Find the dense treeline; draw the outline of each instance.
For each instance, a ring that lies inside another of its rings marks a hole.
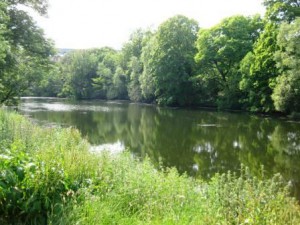
[[[147,102],[173,106],[189,106],[194,105],[211,106],[226,109],[241,109],[256,112],[271,112],[278,111],[286,113],[300,112],[300,75],[299,71],[300,39],[299,33],[300,25],[300,0],[263,0],[267,11],[263,19],[257,15],[248,17],[242,16],[235,16],[225,19],[212,28],[206,29],[199,28],[196,21],[180,15],[172,17],[160,25],[156,31],[137,29],[119,51],[106,47],[98,49],[82,50],[76,50],[56,59],[56,66],[46,73],[34,70],[34,74],[44,75],[38,77],[34,76],[36,81],[42,80],[39,85],[27,85],[27,95],[70,97],[78,99],[89,99],[93,98],[110,99],[127,99],[138,102]],[[0,56],[5,56],[5,48],[0,45]],[[3,94],[0,90],[0,98],[1,102],[7,101]],[[5,31],[0,31],[0,43],[4,36]],[[3,4],[10,5],[12,1],[7,0]],[[15,78],[14,83],[24,83]],[[0,89],[3,85],[3,79],[0,79]],[[7,7],[15,11],[16,7]],[[36,7],[40,13],[44,11]],[[0,29],[10,29],[4,26]],[[28,80],[25,75],[26,84]]]

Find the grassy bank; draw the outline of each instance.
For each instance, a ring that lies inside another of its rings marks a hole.
[[[271,179],[261,181],[251,176],[247,168],[242,168],[242,175],[238,177],[231,173],[216,175],[210,182],[206,182],[179,175],[175,169],[168,169],[158,172],[147,159],[142,162],[135,159],[127,152],[117,155],[102,153],[98,155],[89,152],[89,145],[75,129],[41,128],[32,124],[22,116],[0,110],[0,224],[300,224],[300,209],[295,200],[289,197],[288,190],[279,176],[275,176]]]

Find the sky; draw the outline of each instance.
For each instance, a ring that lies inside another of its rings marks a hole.
[[[155,29],[164,21],[173,16],[180,14],[196,20],[202,28],[208,28],[218,23],[224,18],[238,14],[247,16],[259,13],[263,15],[264,11],[262,4],[263,0],[49,0],[48,17],[41,17],[33,13],[32,14],[38,25],[44,29],[46,36],[54,41],[57,48],[66,48],[79,49],[108,46],[117,49],[121,49],[122,45],[129,40],[130,33],[139,28],[150,28]]]

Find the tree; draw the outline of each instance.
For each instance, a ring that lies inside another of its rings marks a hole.
[[[294,112],[292,111],[300,112],[300,36],[299,32],[300,28],[300,18],[297,18],[292,24],[284,23],[281,25],[277,39],[277,44],[279,48],[276,52],[275,57],[276,63],[281,75],[277,78],[277,82],[272,97],[276,110],[286,112]]]
[[[6,54],[9,48],[9,44],[5,37],[7,35],[8,31],[7,25],[9,20],[6,9],[7,5],[3,2],[0,2],[0,66],[1,66],[0,68],[2,68],[5,66],[5,62]]]
[[[242,79],[240,83],[240,89],[245,92],[245,96],[242,100],[245,108],[251,111],[255,111],[266,112],[274,111],[274,106],[271,97],[273,91],[275,80],[278,75],[278,71],[274,59],[274,54],[277,49],[276,41],[277,37],[277,25],[273,23],[267,23],[262,33],[257,41],[254,45],[253,52],[249,52],[247,56],[243,60],[241,63],[241,67]]]
[[[7,2],[10,8],[15,8],[19,5],[23,5],[25,6],[33,9],[41,15],[45,15],[47,14],[48,4],[48,0],[4,0],[4,2]]]
[[[204,82],[210,83],[213,85],[205,85],[209,87],[216,86],[218,91],[212,90],[207,90],[209,93],[218,95],[213,97],[214,101],[219,102],[219,107],[228,107],[230,108],[237,107],[240,95],[238,85],[240,79],[239,66],[240,62],[248,52],[252,51],[253,44],[257,39],[262,28],[262,22],[259,16],[250,17],[238,16],[234,16],[224,20],[219,24],[209,29],[203,29],[199,31],[197,42],[197,46],[198,52],[195,58],[199,69],[199,74],[198,79]]]
[[[158,47],[157,46],[157,41],[156,36],[152,36],[148,41],[146,45],[143,48],[142,54],[141,58],[143,66],[143,71],[139,79],[139,81],[141,85],[142,96],[145,101],[149,102],[153,102],[155,99],[155,91],[156,85],[155,87],[155,82],[154,67],[155,69],[154,61],[156,58],[156,52],[155,52]]]
[[[106,66],[103,62],[102,62],[98,64],[97,73],[98,76],[95,78],[93,78],[92,82],[93,88],[95,92],[97,97],[102,98],[106,98],[111,99],[115,97],[114,90],[112,90],[112,79],[113,73],[111,69]]]
[[[99,49],[102,53],[102,57],[98,61],[97,76],[91,80],[94,88],[94,91],[100,93],[99,97],[109,99],[116,99],[120,98],[127,99],[127,80],[123,70],[120,65],[120,53],[112,49],[106,48]]]
[[[114,88],[116,91],[116,98],[119,99],[128,99],[127,84],[127,78],[122,68],[118,66],[116,69],[115,73],[113,77],[113,82]]]
[[[43,78],[39,84],[39,85],[30,88],[23,93],[27,96],[28,96],[57,97],[60,95],[64,84],[64,79],[59,67],[57,62],[57,64],[53,65],[49,72],[43,76]]]
[[[271,21],[275,22],[279,22],[279,23],[283,21],[290,22],[294,20],[295,18],[300,16],[300,1],[298,0],[264,0],[264,6],[267,8],[266,13],[266,17]]]
[[[0,73],[0,104],[5,104],[13,103],[16,99],[15,97],[20,95],[27,89],[38,84],[42,80],[43,74],[48,73],[51,67],[50,64],[50,57],[53,53],[52,43],[44,37],[44,33],[35,23],[28,13],[18,8],[19,3],[20,4],[31,7],[41,14],[46,14],[47,2],[41,0],[37,1],[6,0],[0,3],[0,18],[1,22],[0,29],[0,62],[1,66]]]
[[[141,86],[139,79],[142,73],[143,67],[142,63],[141,62],[138,58],[133,56],[131,59],[130,69],[131,67],[130,80],[128,86],[128,95],[130,99],[131,100],[137,102],[141,102],[143,99],[142,93]]]
[[[129,40],[123,45],[121,53],[122,53],[123,63],[124,69],[128,69],[130,68],[130,64],[129,66],[132,57],[140,58],[142,54],[142,49],[145,44],[145,40],[150,34],[151,36],[151,32],[147,30],[137,29],[131,34]]]
[[[154,37],[156,40],[150,42],[151,46],[151,52],[144,55],[146,73],[154,77],[155,95],[158,104],[165,105],[185,105],[191,103],[191,97],[190,92],[192,84],[189,80],[193,73],[195,64],[193,58],[196,52],[195,43],[198,30],[198,26],[197,22],[186,17],[179,15],[169,19],[160,25],[157,32]],[[146,51],[147,48],[143,49]]]
[[[143,101],[144,99],[142,93],[141,87],[140,78],[143,72],[144,67],[141,59],[143,47],[144,47],[152,34],[149,30],[138,29],[132,33],[128,42],[124,44],[121,53],[122,61],[121,65],[127,77],[128,83],[128,93],[130,100],[135,101]]]
[[[245,92],[246,95],[243,101],[246,108],[252,111],[270,112],[275,110],[274,103],[271,97],[276,84],[276,80],[280,73],[278,68],[276,66],[276,62],[274,58],[274,54],[278,50],[277,39],[278,30],[280,25],[283,21],[292,22],[296,16],[300,15],[299,12],[299,0],[265,0],[264,5],[266,6],[265,25],[264,30],[257,41],[254,45],[254,50],[247,55],[242,63],[241,70],[243,77],[240,86],[241,90]]]
[[[92,79],[97,76],[97,70],[99,54],[97,49],[90,50],[77,50],[69,53],[63,58],[62,62],[62,72],[65,76],[66,81],[63,88],[63,96],[73,97],[79,99],[92,98],[94,93],[93,92]]]

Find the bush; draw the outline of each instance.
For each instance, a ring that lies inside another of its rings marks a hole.
[[[107,155],[104,160],[109,166],[102,169],[103,183],[89,191],[84,201],[74,207],[69,213],[67,219],[72,224],[80,221],[80,224],[298,224],[300,220],[300,214],[299,207],[295,199],[289,197],[288,189],[278,174],[271,179],[262,181],[255,177],[251,177],[248,169],[242,167],[242,174],[238,177],[231,173],[217,175],[208,183],[190,178],[184,175],[179,175],[175,169],[170,169],[159,171],[155,169],[148,159],[142,162],[135,160],[128,152],[115,156]]]
[[[88,151],[89,145],[80,135],[78,131],[74,129],[46,128],[43,129],[32,124],[22,117],[14,113],[10,113],[0,110],[0,172],[0,224],[20,223],[21,221],[25,224],[46,224],[49,215],[58,215],[62,214],[65,206],[73,197],[73,193],[88,184],[87,180],[93,177],[97,177],[97,160]]]

